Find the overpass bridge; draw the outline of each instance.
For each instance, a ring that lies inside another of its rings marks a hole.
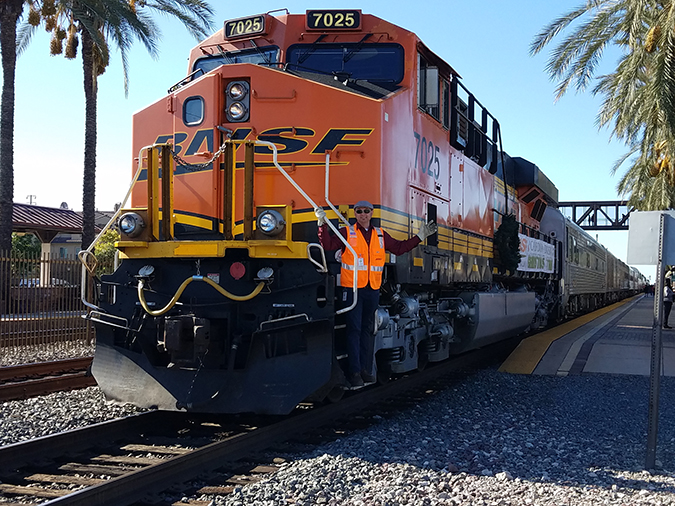
[[[630,213],[636,209],[632,206],[629,206],[627,201],[568,201],[558,203],[558,208],[562,214],[585,230],[628,230],[629,221],[628,221]]]

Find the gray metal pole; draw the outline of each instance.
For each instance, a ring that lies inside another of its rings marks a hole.
[[[652,335],[650,374],[647,450],[645,468],[654,469],[656,460],[656,449],[658,437],[658,416],[661,370],[662,340],[662,317],[664,278],[664,267],[663,263],[664,251],[665,215],[661,213],[660,222],[658,253],[658,259],[654,295],[654,309]]]

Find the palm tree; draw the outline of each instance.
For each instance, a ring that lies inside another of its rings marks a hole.
[[[16,49],[16,32],[19,19],[23,10],[24,0],[5,0],[0,3],[0,50],[2,54],[3,81],[0,111],[0,251],[7,251],[11,250],[12,238],[13,191],[14,186],[13,169],[13,146],[15,93]]]
[[[565,31],[570,31],[551,52],[546,69],[553,80],[557,81],[556,98],[560,98],[572,87],[579,91],[585,90],[595,81],[592,93],[604,97],[597,119],[599,127],[611,127],[612,135],[627,143],[629,150],[612,168],[613,173],[627,162],[629,166],[617,187],[620,194],[629,196],[629,202],[639,209],[648,210],[670,208],[675,204],[675,69],[675,39],[672,32],[675,21],[673,0],[587,0],[586,4],[563,15],[546,26],[535,38],[531,45],[531,54],[538,54],[555,38]],[[621,54],[615,70],[607,75],[596,76],[596,71],[605,51],[611,47],[618,48]]]
[[[111,43],[120,50],[123,65],[125,94],[128,90],[128,68],[127,53],[135,38],[140,40],[154,57],[160,33],[147,12],[157,11],[178,18],[195,37],[202,37],[210,33],[211,27],[212,10],[204,0],[43,0],[43,4],[55,1],[54,9],[49,11],[44,18],[46,26],[53,34],[51,45],[51,54],[61,54],[63,40],[67,37],[65,57],[75,59],[79,33],[81,39],[85,100],[85,127],[83,189],[83,227],[82,246],[85,250],[95,238],[94,212],[95,207],[96,152],[97,130],[97,92],[98,76],[103,74],[109,62],[109,51]],[[29,20],[24,37],[29,38],[32,29],[41,23]]]
[[[27,46],[34,29],[44,19],[47,30],[55,33],[51,44],[53,55],[61,52],[62,42],[66,35],[60,24],[65,20],[70,26],[66,56],[70,54],[74,57],[76,45],[74,15],[88,12],[103,15],[107,14],[102,8],[108,3],[104,0],[76,0],[71,2],[50,0],[1,0],[0,5],[0,49],[2,53],[3,77],[2,99],[0,111],[0,251],[11,249],[11,240],[13,205],[13,154],[16,58]],[[129,13],[122,18],[142,32],[149,29],[137,20],[133,7],[125,2],[118,1]],[[17,29],[25,6],[29,7],[29,14],[26,23]],[[107,47],[98,35],[99,46],[107,57]],[[93,224],[93,196],[91,202],[91,221]],[[95,103],[94,105],[94,134],[95,132]],[[91,185],[91,176],[87,175]],[[120,42],[127,42],[124,38]]]
[[[123,0],[100,0],[106,8],[105,15],[90,10],[72,17],[87,29],[82,30],[82,53],[84,77],[85,103],[85,141],[83,187],[83,225],[82,248],[86,249],[95,237],[94,213],[95,209],[96,133],[97,115],[96,108],[97,76],[102,74],[107,65],[108,41],[114,41],[120,50],[123,62],[125,94],[128,90],[127,67],[126,53],[133,35],[142,40],[152,55],[156,54],[155,46],[159,33],[143,11],[155,11],[171,15],[179,19],[196,38],[207,36],[211,30],[212,9],[202,0],[131,0],[128,4]],[[136,15],[133,19],[126,18],[124,10],[110,9],[120,2]],[[132,21],[143,21],[140,24]]]

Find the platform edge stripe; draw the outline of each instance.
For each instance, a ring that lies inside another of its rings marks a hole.
[[[531,374],[539,363],[550,346],[552,342],[564,336],[591,321],[634,300],[642,295],[639,295],[620,301],[611,305],[575,319],[531,337],[525,338],[502,364],[497,371],[514,374]]]

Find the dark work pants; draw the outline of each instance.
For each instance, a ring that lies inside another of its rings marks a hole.
[[[668,320],[669,320],[669,316],[672,308],[673,302],[671,301],[665,301],[663,302],[664,310],[663,325],[669,325]]]
[[[379,302],[379,291],[368,287],[358,289],[358,298],[355,308],[346,313],[347,323],[347,345],[349,369],[350,374],[366,371],[369,375],[373,373],[374,337],[374,323],[375,315]],[[352,288],[343,287],[343,308],[351,305],[353,298],[353,292]]]

